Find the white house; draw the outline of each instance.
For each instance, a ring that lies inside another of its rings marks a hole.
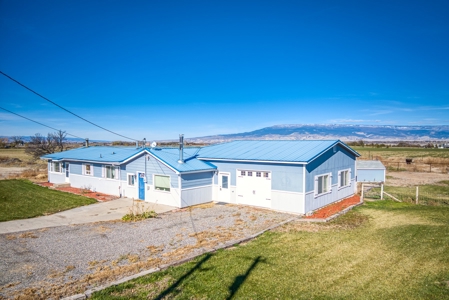
[[[141,199],[147,201],[175,206],[179,208],[214,201],[250,205],[283,211],[304,214],[353,195],[356,189],[356,158],[360,155],[344,143],[338,140],[329,141],[237,141],[199,148],[156,148],[114,147],[85,147],[43,156],[49,163],[49,183],[69,183],[72,187],[88,188],[99,192]]]

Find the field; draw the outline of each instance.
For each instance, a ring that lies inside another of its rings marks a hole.
[[[32,158],[32,157],[26,153],[24,148],[12,148],[8,149],[0,149],[0,157],[7,157],[20,159],[21,161],[28,162],[33,159]]]
[[[421,148],[413,148],[405,147],[407,148],[395,147],[386,148],[364,147],[351,147],[362,155],[359,159],[366,160],[371,160],[369,159],[380,160],[390,171],[405,171],[422,172],[449,173],[449,149]],[[412,159],[411,163],[407,164],[406,159]]]
[[[34,160],[31,156],[26,153],[24,148],[11,148],[9,149],[0,149],[0,179],[17,178],[25,178],[34,181],[47,181],[47,163],[42,160]]]
[[[253,241],[211,254],[204,255],[191,262],[118,285],[93,294],[93,299],[229,299],[234,298],[261,299],[449,299],[449,214],[449,208],[443,207],[419,206],[388,201],[378,201],[364,204],[333,222],[322,224],[290,223],[278,230],[266,233]]]
[[[81,206],[96,203],[96,200],[89,198],[53,190],[33,184],[32,182],[25,180],[0,180],[0,221],[6,221],[18,219],[22,219],[51,214],[61,211]]]

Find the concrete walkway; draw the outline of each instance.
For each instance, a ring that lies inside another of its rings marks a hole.
[[[120,219],[126,214],[128,213],[133,204],[133,200],[128,198],[122,198],[106,202],[101,202],[90,205],[84,206],[61,212],[46,216],[27,219],[17,220],[4,222],[0,222],[0,234],[31,230],[49,227],[88,223],[102,221],[108,221]],[[143,204],[145,209],[153,210],[157,213],[162,213],[176,209],[176,207],[159,204],[149,203],[141,201],[135,201],[134,205]]]

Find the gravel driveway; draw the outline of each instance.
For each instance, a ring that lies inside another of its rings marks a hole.
[[[217,204],[165,213],[153,219],[132,223],[124,223],[120,221],[56,227],[17,233],[0,235],[0,297],[12,298],[18,296],[42,299],[57,298],[82,292],[88,288],[100,285],[140,271],[175,261],[205,250],[249,236],[273,225],[294,217],[289,214],[243,206]]]

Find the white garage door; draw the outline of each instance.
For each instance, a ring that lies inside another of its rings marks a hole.
[[[237,194],[237,203],[270,208],[271,206],[271,172],[267,171],[241,170],[237,170],[236,190]]]

